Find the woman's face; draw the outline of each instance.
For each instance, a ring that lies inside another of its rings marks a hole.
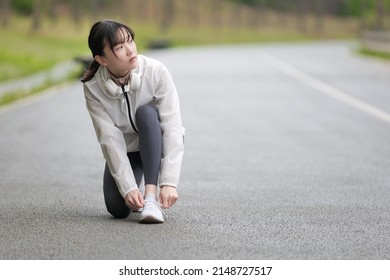
[[[116,34],[119,36],[117,45],[113,46],[113,48],[111,51],[111,47],[107,42],[105,45],[104,52],[104,56],[99,56],[100,58],[96,60],[102,65],[108,68],[109,71],[117,77],[122,77],[126,75],[130,71],[134,69],[138,66],[137,55],[137,50],[136,45],[131,35],[126,30],[122,30]]]

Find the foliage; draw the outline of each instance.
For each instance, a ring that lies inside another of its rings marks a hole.
[[[12,0],[11,3],[12,8],[17,12],[24,15],[28,15],[32,14],[33,9],[34,1],[28,0]]]
[[[314,6],[321,7],[325,13],[338,15],[341,16],[352,16],[359,17],[363,12],[368,13],[375,11],[378,0],[288,0],[290,1],[284,0],[228,0],[238,4],[242,4],[246,5],[253,6],[265,5],[266,7],[278,10],[290,10],[299,5],[305,6],[306,8]],[[390,8],[390,0],[381,0],[384,4],[384,9],[389,10]]]
[[[222,0],[218,1],[200,0],[185,0],[169,2],[173,0],[116,0],[114,6],[112,0],[95,0],[91,1],[69,0],[13,0],[11,5],[18,8],[7,14],[12,15],[0,30],[0,35],[6,44],[0,44],[0,81],[27,75],[52,66],[60,61],[71,59],[77,56],[88,54],[87,37],[91,24],[98,19],[111,18],[130,24],[136,31],[137,45],[141,51],[153,41],[160,40],[169,41],[169,46],[229,43],[311,39],[317,38],[350,38],[356,35],[355,24],[330,17],[328,21],[325,15],[318,20],[314,14],[307,13],[305,18],[300,16],[300,11],[295,11],[293,6],[295,2],[307,0]],[[265,4],[273,6],[276,10],[267,10],[253,9],[252,5]],[[292,13],[277,13],[276,8],[290,10]],[[37,28],[32,28],[32,23],[38,18],[40,22]],[[231,5],[231,1],[247,4],[243,6]],[[20,15],[22,13],[33,13],[29,16]],[[165,5],[167,2],[176,5]],[[39,6],[41,12],[37,12]]]

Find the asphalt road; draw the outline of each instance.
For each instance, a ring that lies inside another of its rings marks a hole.
[[[390,259],[390,63],[356,56],[354,42],[322,42],[318,43],[277,44],[193,48],[151,52],[147,54],[164,62],[171,71],[179,91],[186,134],[186,149],[179,192],[180,198],[176,206],[166,212],[166,223],[157,225],[138,224],[138,213],[125,220],[112,219],[105,209],[102,191],[102,177],[104,162],[84,103],[81,82],[55,89],[37,101],[0,111],[0,236],[0,259],[220,259],[385,259]]]

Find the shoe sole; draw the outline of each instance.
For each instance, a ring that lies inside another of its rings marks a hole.
[[[161,220],[153,216],[149,215],[145,217],[140,219],[139,222],[142,223],[148,224],[155,223],[163,223],[164,221],[165,220]]]

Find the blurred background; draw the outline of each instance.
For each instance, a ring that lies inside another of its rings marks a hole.
[[[98,20],[108,18],[122,21],[135,29],[137,46],[140,52],[150,48],[157,48],[212,44],[254,43],[277,41],[292,41],[330,39],[358,39],[361,43],[361,52],[389,58],[390,31],[390,0],[114,0],[1,0],[0,13],[0,84],[44,70],[50,69],[61,62],[91,57],[87,46],[87,38],[91,25]],[[81,70],[72,68],[59,79],[48,79],[40,85],[32,87],[27,91],[38,91],[56,82],[77,77]],[[26,89],[19,93],[16,89],[0,90],[1,103],[6,103],[27,94]]]

